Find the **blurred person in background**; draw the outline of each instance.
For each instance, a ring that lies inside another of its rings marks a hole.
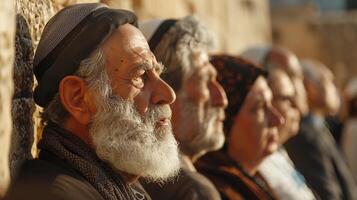
[[[224,148],[218,151],[209,153],[202,157],[197,163],[198,169],[214,183],[220,192],[222,199],[229,199],[233,200],[240,199],[278,199],[275,193],[269,186],[265,180],[258,171],[259,166],[264,159],[278,149],[279,138],[277,127],[283,123],[284,119],[272,105],[272,93],[265,78],[267,72],[251,63],[242,59],[226,55],[218,55],[212,57],[211,61],[218,71],[218,79],[227,93],[228,101],[228,106],[226,110],[226,119],[224,123],[224,127],[226,136],[226,142]]]
[[[295,96],[294,100],[296,105],[300,112],[301,116],[307,115],[309,108],[307,102],[307,97],[306,92],[303,81],[304,79],[303,73],[298,59],[296,55],[288,49],[280,46],[260,46],[246,49],[241,55],[244,58],[249,60],[265,69],[269,69],[278,68],[284,71],[288,75],[290,79],[293,84],[295,91]]]
[[[337,146],[335,141],[326,125],[325,117],[334,114],[339,110],[340,100],[336,87],[333,82],[333,74],[329,69],[318,61],[308,60],[301,60],[301,64],[303,68],[304,76],[304,82],[308,98],[308,103],[310,112],[302,120],[300,130],[298,135],[288,142],[285,146],[290,156],[298,170],[305,176],[307,182],[322,199],[357,199],[357,189],[351,173]]]
[[[315,199],[314,194],[306,184],[304,177],[298,172],[288,155],[283,145],[287,141],[299,132],[300,114],[294,100],[295,96],[295,91],[292,83],[286,73],[280,69],[271,69],[269,73],[268,83],[273,93],[273,106],[281,113],[285,120],[285,122],[278,127],[280,149],[265,159],[259,168],[259,170],[271,186],[277,193],[281,199],[306,199],[304,200]]]
[[[344,124],[342,135],[341,144],[341,148],[347,160],[349,166],[353,175],[354,179],[357,180],[357,124],[357,78],[353,78],[348,82],[344,92],[346,105],[347,115]]]
[[[244,57],[253,61],[259,65],[264,67],[269,71],[268,82],[273,94],[273,106],[281,113],[285,120],[285,122],[278,127],[280,149],[266,158],[259,167],[259,170],[266,179],[270,185],[281,199],[315,199],[314,195],[307,185],[304,178],[296,169],[288,155],[283,145],[287,141],[298,133],[301,114],[296,102],[298,102],[303,105],[301,94],[305,95],[305,92],[299,92],[300,96],[296,94],[296,89],[300,87],[294,87],[292,79],[294,77],[296,85],[300,86],[302,83],[301,77],[302,71],[296,59],[296,56],[286,49],[279,47],[256,47],[245,50],[242,54]],[[289,78],[289,76],[287,72],[291,73]],[[261,57],[257,55],[262,54]]]
[[[153,199],[176,199],[180,200],[203,199],[220,199],[219,193],[211,182],[197,171],[193,164],[196,160],[207,152],[221,148],[225,139],[223,131],[224,110],[227,105],[226,93],[216,79],[218,73],[209,61],[208,52],[212,46],[213,42],[213,38],[211,33],[196,17],[190,16],[178,20],[157,20],[145,22],[140,25],[140,28],[148,40],[150,47],[158,60],[162,62],[167,68],[162,77],[173,88],[177,95],[177,100],[172,104],[173,116],[172,120],[173,126],[173,130],[175,137],[179,143],[181,154],[181,172],[176,180],[163,185],[149,183],[144,185],[146,189]]]

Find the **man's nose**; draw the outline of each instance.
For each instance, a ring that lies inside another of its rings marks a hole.
[[[215,107],[221,107],[226,108],[228,104],[228,102],[226,94],[223,88],[220,83],[215,80],[211,84],[210,90],[210,94],[212,101],[212,105]]]
[[[277,127],[283,124],[284,122],[285,124],[285,120],[284,118],[276,108],[272,106],[271,105],[268,109],[268,123],[269,127]]]
[[[156,81],[156,83],[153,89],[153,92],[151,98],[151,102],[155,105],[171,104],[175,101],[176,97],[175,93],[171,87],[163,80],[159,77],[158,77]]]

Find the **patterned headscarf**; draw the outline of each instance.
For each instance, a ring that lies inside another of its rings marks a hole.
[[[218,80],[223,87],[227,95],[228,101],[228,106],[225,112],[226,116],[226,119],[224,123],[224,130],[226,135],[228,135],[230,131],[234,121],[234,117],[238,114],[243,103],[247,95],[254,83],[257,78],[261,75],[266,77],[268,73],[264,70],[260,68],[256,65],[248,61],[241,58],[227,55],[215,55],[211,57],[211,62],[217,70],[218,74]]]

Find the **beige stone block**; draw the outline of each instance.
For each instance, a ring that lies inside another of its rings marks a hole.
[[[12,105],[13,127],[11,143],[10,166],[12,178],[15,178],[18,171],[22,163],[27,159],[31,159],[32,157],[31,152],[32,146],[34,139],[34,129],[33,125],[34,125],[32,117],[35,109],[35,106],[32,98],[17,98],[12,100]]]
[[[32,71],[32,67],[34,52],[40,39],[44,27],[47,22],[55,13],[55,9],[51,0],[16,0],[16,27],[16,56],[14,66],[13,81],[14,79],[14,93],[12,105],[13,124],[12,141],[12,145],[10,154],[11,170],[12,177],[15,177],[18,169],[23,161],[23,160],[31,157],[31,149],[34,138],[37,133],[39,122],[34,114],[38,112],[32,99],[33,92],[32,91],[36,83],[35,83]],[[36,149],[32,151],[36,152]]]
[[[101,0],[101,2],[106,4],[112,8],[122,9],[133,10],[133,1],[131,0]]]
[[[160,0],[135,0],[133,3],[133,8],[140,20],[144,20],[162,18],[178,18],[193,14],[197,15],[201,20],[205,22],[210,29],[212,29],[216,36],[217,40],[217,45],[215,51],[222,52],[226,52],[236,54],[238,53],[247,47],[255,45],[271,43],[271,31],[269,9],[269,5],[267,0],[222,0],[218,1],[214,0],[174,0],[170,1]]]
[[[53,9],[54,7],[55,12],[57,12],[65,7],[75,4],[80,3],[96,3],[101,1],[98,0],[51,0],[51,1],[53,5]]]
[[[3,1],[0,7],[0,19],[2,19],[0,25],[0,93],[0,120],[1,124],[0,129],[0,197],[3,196],[7,189],[10,180],[9,165],[9,156],[10,142],[12,127],[11,106],[11,102],[13,90],[13,83],[12,78],[14,55],[15,21],[15,2],[11,0],[6,0],[8,1]]]
[[[256,45],[271,43],[271,30],[270,19],[269,2],[266,0],[225,0],[221,1],[211,0],[187,0],[190,9],[190,13],[196,13],[207,25],[213,29],[217,36],[217,51],[222,52],[226,52],[236,54],[248,47]]]
[[[311,58],[319,60],[328,66],[334,73],[338,86],[343,86],[348,80],[350,78],[357,75],[357,57],[354,55],[357,50],[357,12],[339,13],[331,13],[324,15],[319,14],[317,10],[311,7],[305,6],[301,7],[294,7],[283,10],[273,10],[272,21],[274,43],[290,48],[293,51],[301,58]]]

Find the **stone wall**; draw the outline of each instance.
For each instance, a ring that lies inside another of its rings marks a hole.
[[[54,10],[52,2],[47,0],[16,0],[16,37],[15,41],[16,53],[13,76],[14,84],[14,93],[12,101],[12,106],[13,126],[11,147],[10,156],[10,165],[12,177],[13,178],[24,160],[32,157],[31,150],[34,139],[34,131],[37,126],[38,120],[32,117],[38,115],[36,109],[32,96],[32,91],[35,84],[32,71],[32,62],[35,49],[38,43],[45,24],[54,13]]]
[[[296,7],[286,8],[282,10],[276,9],[272,11],[272,21],[273,39],[274,43],[285,46],[291,49],[301,58],[311,58],[318,59],[331,68],[335,75],[338,84],[341,88],[345,84],[347,80],[354,76],[357,76],[357,58],[355,55],[357,51],[357,15],[356,11],[352,11],[344,13],[334,13],[322,14],[312,7],[305,6],[307,7]]]
[[[138,16],[140,20],[144,20],[161,18],[177,18],[192,14],[196,14],[216,33],[217,39],[217,47],[214,51],[223,52],[227,52],[237,54],[245,48],[253,45],[271,43],[271,33],[269,9],[269,0],[181,0],[102,0],[104,2],[112,6],[120,8],[126,8],[134,11]]]
[[[0,191],[0,197],[4,195],[8,186],[10,178],[9,167],[9,156],[10,141],[12,128],[11,105],[11,99],[13,92],[13,83],[11,75],[13,71],[13,64],[15,51],[14,47],[15,31],[15,2],[12,0],[6,0],[8,1],[3,1],[0,7],[0,19],[2,19],[0,26],[0,94],[0,120],[1,124],[0,129]]]

